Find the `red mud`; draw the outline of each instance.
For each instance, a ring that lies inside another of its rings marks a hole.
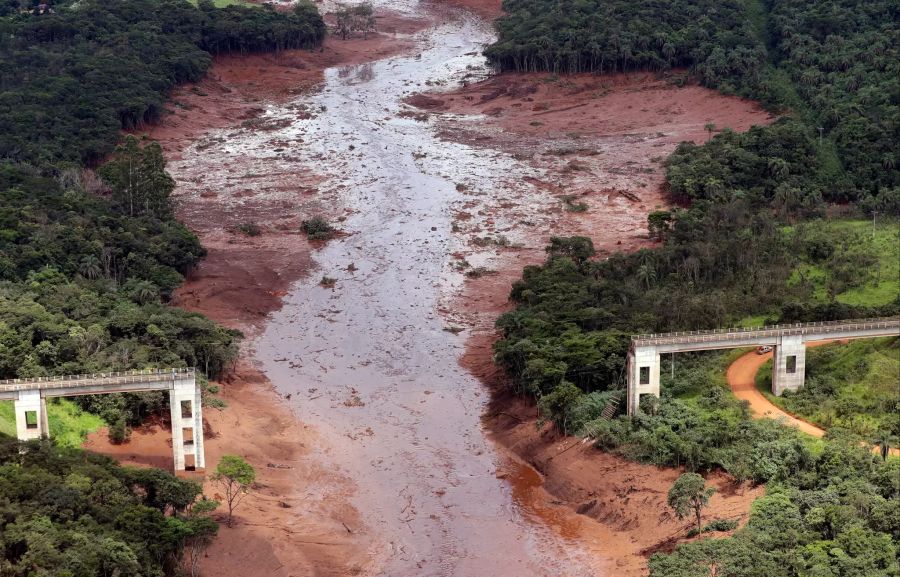
[[[200,165],[177,173],[178,217],[198,234],[209,254],[176,293],[173,305],[202,313],[227,326],[256,328],[268,312],[278,308],[287,286],[308,272],[310,245],[299,232],[300,216],[284,216],[298,204],[297,196],[314,193],[320,179],[304,166],[289,174],[263,174],[251,181],[244,176],[232,177],[232,181],[244,180],[225,189],[206,185],[208,167]],[[416,43],[408,36],[429,24],[425,19],[411,19],[389,13],[378,16],[377,32],[367,39],[355,38],[345,41],[328,37],[320,51],[290,50],[272,54],[227,55],[217,57],[205,80],[178,87],[170,97],[170,113],[162,122],[146,131],[146,135],[162,144],[168,163],[183,161],[185,150],[216,129],[253,125],[269,103],[281,103],[322,83],[325,69],[380,59],[412,49]],[[236,231],[239,225],[252,222],[262,227],[263,235],[251,238]],[[261,192],[272,190],[295,192],[295,198],[271,199]],[[309,212],[322,212],[322,207],[315,205]],[[234,172],[226,165],[222,172]],[[236,207],[231,200],[242,199]]]
[[[757,107],[695,87],[675,90],[643,74],[603,79],[587,76],[545,83],[542,75],[506,75],[456,92],[437,95],[429,107],[485,115],[477,124],[445,121],[444,136],[530,158],[533,166],[545,172],[532,183],[552,195],[563,191],[588,205],[588,212],[575,215],[560,207],[553,213],[556,225],[519,250],[501,249],[499,273],[467,281],[463,305],[475,330],[462,363],[495,387],[497,374],[490,358],[493,319],[505,308],[510,283],[519,276],[524,265],[542,261],[542,246],[550,234],[589,234],[603,253],[647,245],[644,225],[647,211],[663,204],[661,161],[681,139],[705,139],[703,125],[710,121],[739,130],[768,118]],[[279,307],[281,295],[291,283],[309,272],[309,244],[297,231],[299,215],[284,216],[288,205],[299,213],[328,208],[325,198],[312,201],[303,197],[319,183],[309,166],[275,175],[246,175],[242,166],[221,166],[225,184],[211,184],[211,167],[187,163],[183,153],[213,129],[234,127],[260,117],[267,102],[282,101],[321,82],[323,68],[380,58],[412,47],[412,40],[379,35],[368,40],[328,41],[322,53],[294,51],[277,55],[218,58],[206,81],[176,90],[171,103],[179,108],[150,133],[164,148],[178,182],[179,216],[198,234],[210,253],[175,296],[177,305],[206,314],[228,326],[254,333],[267,313]],[[259,471],[258,487],[242,505],[235,528],[223,528],[202,564],[208,575],[353,575],[364,571],[376,540],[348,502],[355,487],[347,478],[309,457],[310,447],[328,445],[289,413],[262,375],[243,361],[221,395],[229,404],[227,411],[206,410],[209,432],[206,455],[212,466],[224,452],[244,455]],[[646,552],[671,546],[671,538],[687,525],[667,517],[664,495],[678,471],[658,470],[578,447],[554,457],[572,442],[535,429],[534,408],[521,401],[511,401],[485,418],[497,440],[544,473],[544,485],[562,502],[598,521],[589,529],[611,547],[622,576],[644,573]],[[149,427],[136,432],[130,444],[112,448],[101,434],[90,437],[89,446],[131,462],[168,466],[171,456],[167,429]],[[709,516],[734,517],[744,515],[755,491],[738,494],[728,490],[726,478],[716,477],[721,496],[714,498]],[[530,468],[509,475],[513,491],[541,490]],[[486,15],[500,12],[497,2],[457,1]],[[264,234],[250,238],[234,231],[238,224],[258,223]],[[396,29],[410,32],[423,24],[396,18]]]
[[[534,404],[508,394],[505,377],[492,361],[491,348],[497,336],[492,327],[493,320],[507,308],[511,282],[519,278],[523,267],[543,261],[542,249],[550,235],[582,235],[591,237],[600,256],[650,245],[646,230],[646,213],[668,204],[663,192],[664,172],[662,162],[682,140],[706,141],[706,123],[741,131],[772,119],[755,104],[696,86],[677,88],[649,74],[556,77],[545,74],[505,74],[458,90],[412,97],[408,103],[428,112],[479,115],[474,122],[452,116],[440,118],[443,137],[477,146],[503,150],[529,162],[545,175],[531,182],[550,194],[567,195],[569,204],[586,203],[587,212],[569,212],[562,200],[551,228],[527,232],[529,239],[522,248],[501,250],[494,274],[468,280],[457,306],[467,311],[472,331],[461,363],[484,381],[494,394],[485,422],[494,439],[541,472],[544,489],[568,506],[600,523],[592,529],[609,545],[602,550],[616,559],[617,575],[645,575],[647,555],[672,548],[682,539],[690,523],[673,518],[666,504],[666,493],[681,471],[634,463],[580,444],[580,440],[561,436],[548,428],[538,429]],[[719,489],[706,516],[746,520],[751,502],[762,493],[762,488],[737,490],[727,475],[715,474],[708,479]],[[458,221],[467,221],[471,214],[458,214]]]
[[[502,15],[501,0],[444,0],[447,4],[468,10],[476,14],[486,20],[491,21]],[[440,0],[434,0],[437,4]]]
[[[206,458],[211,470],[223,454],[237,454],[246,458],[258,470],[257,482],[237,511],[235,525],[231,529],[223,525],[201,564],[203,575],[273,576],[277,577],[322,576],[342,577],[359,573],[368,561],[367,538],[357,512],[345,503],[353,490],[353,483],[307,458],[311,447],[322,444],[315,431],[303,425],[284,408],[264,376],[246,363],[241,363],[231,380],[222,387],[222,398],[229,403],[225,410],[205,409]],[[129,443],[112,446],[103,430],[91,435],[84,446],[90,450],[112,456],[124,464],[172,469],[171,435],[168,424],[149,424],[134,431]],[[221,500],[220,489],[208,480],[203,489],[209,497]],[[187,473],[201,481],[201,473]]]
[[[329,38],[321,51],[286,51],[281,53],[217,57],[205,80],[177,88],[170,98],[171,113],[146,133],[161,144],[177,183],[178,217],[199,235],[208,255],[175,294],[173,305],[202,313],[228,327],[255,334],[267,314],[278,308],[289,285],[309,272],[311,245],[299,231],[300,215],[285,217],[285,198],[256,195],[248,202],[228,202],[247,194],[246,186],[206,187],[204,167],[175,169],[187,149],[215,129],[238,127],[257,118],[269,102],[283,102],[322,83],[325,68],[376,60],[410,49],[415,43],[407,35],[425,27],[428,22],[390,15],[378,17],[379,34],[343,41]],[[244,359],[222,386],[221,398],[229,404],[226,410],[205,409],[206,459],[211,470],[223,454],[241,454],[258,470],[257,484],[236,513],[235,527],[222,527],[202,563],[203,574],[278,577],[323,576],[343,577],[362,573],[370,561],[372,541],[356,510],[348,502],[354,483],[324,464],[308,458],[312,446],[321,450],[326,443],[291,414],[266,378]],[[114,457],[126,464],[171,469],[171,435],[167,425],[148,425],[135,431],[129,443],[111,446],[104,430],[90,436],[85,447]],[[301,195],[314,190],[319,177],[302,167],[289,175],[291,190]],[[284,189],[284,177],[255,180],[252,189]],[[252,238],[236,231],[238,225],[250,222],[258,224],[263,234]],[[203,490],[216,499],[217,486],[207,481]]]

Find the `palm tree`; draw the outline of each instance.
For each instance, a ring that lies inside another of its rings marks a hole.
[[[873,443],[880,448],[880,452],[882,459],[886,461],[892,446],[897,441],[896,437],[887,431],[880,431],[875,436]]]
[[[158,288],[152,283],[148,281],[141,281],[136,284],[131,292],[131,299],[140,304],[146,304],[154,301],[158,299]]]
[[[650,289],[656,280],[656,272],[654,267],[648,262],[640,265],[637,271],[638,278],[642,283],[646,289]]]
[[[705,129],[707,130],[708,134],[708,141],[711,140],[712,135],[715,130],[716,130],[716,126],[715,123],[710,122],[706,124],[705,125]]]
[[[789,164],[784,159],[776,157],[768,159],[767,166],[769,174],[774,177],[778,178],[782,178],[788,174],[789,170]]]
[[[102,272],[100,260],[94,255],[85,255],[78,264],[78,273],[83,277],[89,280],[93,280],[101,276]]]

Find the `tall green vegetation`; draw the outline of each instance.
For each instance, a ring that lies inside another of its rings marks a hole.
[[[805,167],[803,195],[822,193],[827,200],[864,201],[864,209],[900,213],[900,162],[896,144],[900,138],[900,105],[896,96],[900,87],[900,49],[894,40],[898,32],[896,8],[890,0],[852,0],[765,2],[754,0],[732,0],[728,2],[673,0],[602,1],[596,0],[505,0],[505,15],[497,21],[499,40],[484,52],[495,65],[506,70],[545,70],[557,72],[650,70],[663,71],[683,66],[705,86],[758,100],[775,110],[789,110],[801,127],[796,128],[813,148],[817,161]],[[772,170],[782,170],[777,161],[791,159],[772,155]],[[738,154],[742,151],[741,142],[729,142]]]
[[[195,7],[182,0],[62,1],[54,4],[52,13],[39,13],[36,2],[13,0],[0,5],[0,344],[0,378],[166,366],[197,366],[213,377],[219,375],[235,357],[238,332],[222,329],[200,316],[165,307],[166,300],[204,253],[196,237],[175,219],[171,196],[175,183],[167,173],[160,146],[130,137],[114,150],[120,132],[159,119],[168,90],[180,82],[199,79],[211,63],[211,53],[316,46],[326,30],[315,8],[303,2],[284,14],[271,9],[234,6],[218,10],[208,0]],[[125,401],[115,397],[82,401],[116,424],[125,413],[132,422],[165,400],[159,395],[146,395]],[[112,154],[111,158],[95,172],[83,167]]]
[[[0,4],[0,158],[41,165],[63,161],[96,163],[112,151],[121,129],[134,129],[161,117],[167,92],[179,83],[199,80],[211,64],[211,54],[238,51],[267,51],[318,46],[325,34],[325,26],[314,6],[301,2],[290,13],[279,13],[269,6],[256,8],[235,5],[220,9],[205,0],[196,7],[183,0],[125,0],[107,3],[100,0],[65,1],[53,3],[55,13],[40,15],[22,9],[37,3],[30,0],[14,0]]]
[[[236,357],[240,333],[219,327],[204,317],[166,306],[172,292],[204,254],[196,236],[174,219],[173,187],[160,147],[128,136],[117,149],[121,133],[161,118],[167,93],[179,83],[201,79],[215,53],[318,46],[326,29],[314,6],[303,2],[287,13],[267,7],[232,6],[218,10],[207,0],[193,6],[182,0],[59,0],[47,12],[34,0],[0,0],[0,379],[169,366],[196,366],[208,376],[220,376]],[[24,445],[0,435],[0,574],[15,576],[48,575],[128,575],[154,577],[180,574],[183,563],[194,576],[204,549],[218,526],[206,515],[216,504],[196,499],[201,487],[158,470],[120,469],[112,460],[44,441]],[[165,407],[167,400],[161,393],[78,397],[77,403],[102,417],[124,439],[130,425]],[[66,443],[77,443],[84,425],[68,426]],[[51,432],[59,432],[54,414],[51,410]]]
[[[663,2],[651,0],[566,0],[550,2],[546,0],[504,0],[503,7],[505,14],[496,21],[499,39],[484,52],[489,60],[504,70],[607,73],[637,70],[664,70],[687,67],[695,71],[706,85],[747,95],[758,90],[763,78],[767,52],[755,29],[748,3],[738,0],[722,2],[713,0],[668,0]]]
[[[893,447],[900,443],[900,338],[858,340],[848,344],[834,343],[807,350],[805,384],[799,391],[785,393],[782,397],[769,396],[772,401],[791,413],[827,429],[837,426],[850,430],[862,437],[872,441],[884,440]],[[771,363],[767,363],[757,376],[757,384],[762,390],[771,389]]]
[[[213,502],[196,499],[202,490],[198,483],[177,478],[160,470],[123,468],[107,457],[59,447],[48,441],[21,443],[3,436],[0,441],[0,535],[2,574],[14,577],[41,575],[75,576],[126,575],[137,577],[158,577],[178,574],[185,548],[192,552],[201,548],[219,528],[207,515]]]
[[[651,559],[652,575],[679,577],[725,574],[735,577],[779,575],[896,576],[900,501],[898,460],[874,455],[860,442],[888,443],[888,439],[863,438],[835,425],[826,441],[813,442],[775,422],[752,420],[748,408],[697,370],[666,383],[661,400],[647,403],[637,418],[610,418],[623,385],[629,333],[725,327],[749,318],[772,322],[813,321],[900,313],[895,264],[886,262],[879,234],[859,223],[822,220],[830,203],[847,203],[856,216],[879,214],[889,243],[896,238],[900,201],[900,173],[896,164],[900,114],[896,8],[889,1],[763,2],[748,0],[721,3],[642,0],[633,2],[506,0],[506,16],[498,21],[499,41],[485,52],[500,69],[607,72],[682,68],[706,86],[757,99],[788,117],[741,134],[725,130],[702,145],[682,144],[666,162],[668,191],[684,208],[652,213],[647,225],[656,247],[597,261],[588,238],[553,238],[545,265],[526,268],[510,294],[517,307],[497,320],[503,336],[495,345],[495,360],[510,372],[515,388],[535,397],[542,415],[566,432],[591,436],[599,447],[642,461],[700,471],[723,468],[741,482],[768,483],[768,495],[755,504],[749,524],[727,540],[704,540]],[[821,386],[804,394],[821,402]]]
[[[822,156],[830,163],[829,172],[835,179],[831,187],[836,200],[852,200],[864,197],[866,193],[889,196],[888,205],[865,207],[897,213],[900,194],[897,189],[900,184],[900,98],[900,45],[897,41],[898,21],[897,5],[889,0],[832,0],[820,2],[802,0],[766,1],[773,60],[780,71],[789,76],[802,104],[799,111],[818,136],[820,127],[827,141]],[[834,148],[833,157],[826,148]]]

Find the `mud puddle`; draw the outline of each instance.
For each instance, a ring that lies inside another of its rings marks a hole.
[[[285,157],[324,176],[318,197],[323,213],[341,214],[341,235],[313,255],[318,272],[290,287],[282,309],[274,314],[254,344],[257,360],[299,419],[316,427],[327,443],[317,458],[336,465],[358,485],[353,502],[370,528],[382,537],[371,552],[378,574],[396,576],[595,575],[605,559],[589,551],[577,514],[549,502],[534,471],[506,459],[484,436],[480,419],[488,396],[477,379],[458,365],[465,338],[456,333],[445,304],[463,281],[456,256],[465,251],[469,267],[490,264],[491,251],[471,251],[470,244],[514,243],[512,224],[525,216],[541,223],[542,208],[539,199],[459,233],[452,216],[468,206],[512,202],[532,186],[508,180],[533,171],[505,154],[438,140],[434,127],[403,115],[403,99],[430,86],[452,86],[462,79],[487,75],[479,52],[492,36],[485,23],[460,12],[419,36],[421,49],[413,55],[327,71],[322,92],[270,110],[260,119],[272,128],[262,137],[244,132],[221,144],[245,166],[263,165],[271,172]],[[280,152],[272,151],[271,139],[287,143]],[[319,283],[325,275],[334,281],[331,288]]]

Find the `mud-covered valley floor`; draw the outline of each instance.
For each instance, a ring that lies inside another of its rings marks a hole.
[[[537,429],[533,406],[495,393],[503,382],[490,360],[494,318],[507,307],[508,289],[525,265],[540,262],[550,235],[583,234],[592,237],[601,254],[644,246],[646,213],[664,204],[662,160],[683,140],[705,141],[707,123],[739,130],[770,120],[757,106],[694,86],[679,88],[649,75],[551,77],[545,74],[491,76],[479,52],[494,36],[483,16],[497,14],[497,3],[462,2],[476,12],[438,3],[401,3],[378,7],[380,34],[368,39],[328,40],[323,51],[218,59],[206,81],[179,89],[171,99],[172,114],[149,134],[162,143],[178,187],[179,215],[200,237],[210,254],[175,297],[177,304],[247,333],[244,357],[223,389],[227,410],[207,410],[209,463],[228,453],[244,454],[260,473],[259,485],[239,511],[235,528],[223,528],[203,563],[209,575],[555,576],[645,574],[647,553],[670,546],[685,527],[664,508],[665,494],[678,472],[628,463]],[[129,462],[165,465],[170,457],[166,427],[146,427],[127,445],[112,447],[96,434],[90,446]],[[744,517],[756,492],[735,490],[723,476],[710,515]],[[301,220],[322,214],[341,231],[327,243],[311,244],[300,230]],[[253,223],[262,234],[248,237],[239,227]],[[587,204],[585,213],[566,209],[572,202]]]

